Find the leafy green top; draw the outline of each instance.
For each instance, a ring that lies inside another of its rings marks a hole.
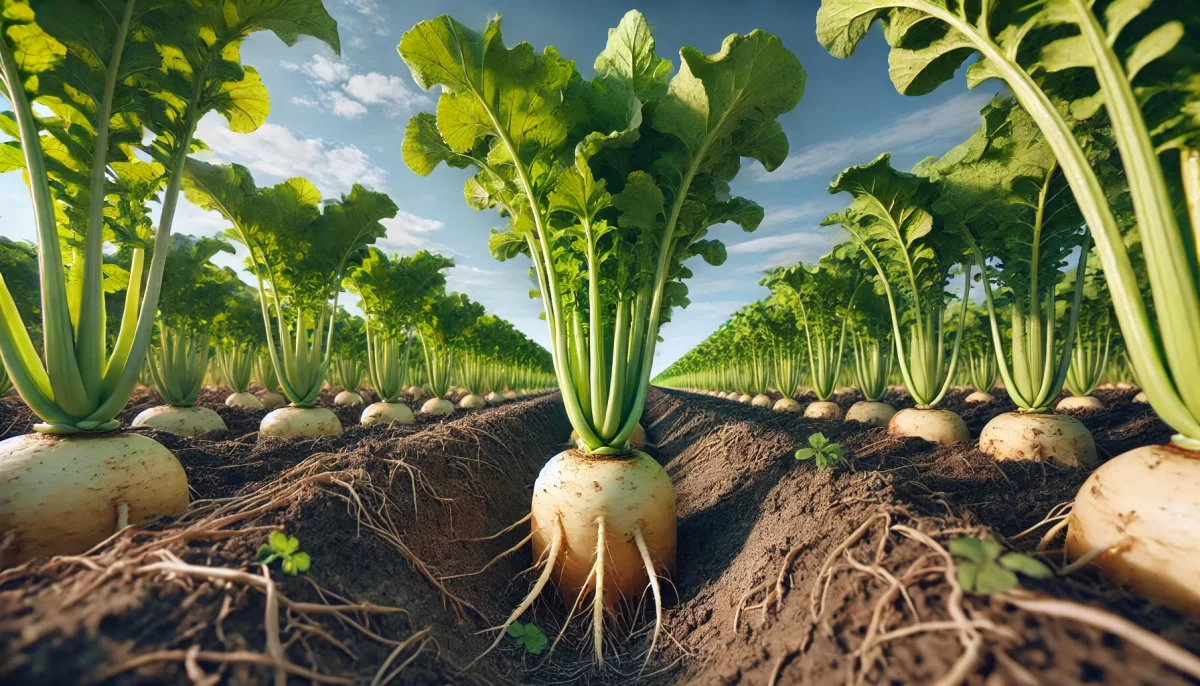
[[[330,300],[340,290],[343,276],[352,259],[360,255],[365,247],[387,233],[380,221],[395,216],[398,209],[386,194],[369,190],[357,184],[339,200],[322,201],[320,192],[309,180],[297,176],[269,188],[257,189],[248,170],[240,165],[214,165],[189,158],[185,171],[184,189],[188,199],[202,208],[219,212],[235,226],[225,235],[247,246],[251,271],[270,283],[273,294],[287,306],[300,309],[313,318],[327,307]]]
[[[219,268],[209,260],[219,252],[234,253],[233,247],[223,239],[209,237],[197,238],[185,235],[174,235],[168,259],[171,268],[164,273],[159,311],[161,324],[176,332],[187,335],[208,335],[219,317],[226,311],[228,299],[232,298],[239,282],[232,270]]]
[[[401,337],[413,326],[435,296],[443,294],[446,282],[444,270],[454,265],[454,260],[423,250],[409,256],[389,256],[375,248],[370,248],[366,258],[349,269],[344,284],[347,289],[361,296],[361,308],[368,317],[373,328],[390,337]]]

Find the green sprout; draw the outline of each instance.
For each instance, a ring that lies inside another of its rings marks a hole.
[[[282,532],[271,532],[268,538],[268,543],[261,545],[255,561],[268,565],[277,560],[281,560],[283,573],[294,576],[308,571],[311,564],[310,556],[306,553],[299,550],[300,543],[297,537],[287,535]]]
[[[808,441],[809,447],[798,449],[795,454],[796,460],[804,460],[815,459],[816,466],[820,470],[832,469],[844,458],[845,448],[843,444],[836,442],[832,442],[822,433],[818,432],[809,436]]]
[[[1007,591],[1018,585],[1017,573],[1034,578],[1045,579],[1053,576],[1053,572],[1045,565],[1032,557],[1014,552],[1004,553],[1000,544],[991,539],[977,539],[966,535],[951,542],[948,547],[954,557],[961,558],[956,573],[957,579],[965,590],[985,595]]]
[[[522,624],[517,620],[507,627],[507,634],[515,639],[517,644],[525,648],[526,652],[533,655],[539,655],[548,647],[548,642],[544,633],[532,623]]]

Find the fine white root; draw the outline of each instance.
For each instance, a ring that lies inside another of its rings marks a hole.
[[[530,592],[502,625],[489,629],[498,631],[498,635],[491,645],[482,653],[472,660],[464,669],[470,669],[481,659],[497,647],[506,635],[507,628],[514,622],[531,606],[550,580],[557,559],[561,550],[563,534],[560,520],[556,517],[552,524],[553,529],[550,550],[544,562],[544,568],[533,588]]]
[[[126,503],[119,503],[117,506],[117,516],[116,531],[119,531],[128,527],[129,523],[128,515],[129,511],[129,505]]]
[[[595,575],[595,592],[593,600],[593,637],[595,657],[597,663],[600,668],[604,668],[603,647],[604,610],[603,605],[604,583],[605,576],[604,572],[606,545],[606,529],[604,517],[598,517],[596,521],[597,525],[597,545],[594,565]]]
[[[645,567],[654,600],[655,610],[655,624],[649,649],[639,673],[640,677],[654,652],[662,625],[662,618],[663,608],[661,591],[657,574],[640,528],[634,528],[634,538]]]
[[[1069,515],[1065,515],[1062,519],[1046,532],[1039,541],[1036,550],[1040,552],[1046,550],[1048,547],[1058,535],[1061,532],[1067,528],[1071,520]]]
[[[534,532],[532,531],[528,535],[515,545],[491,559],[487,564],[477,571],[440,577],[441,581],[477,575],[485,571],[498,561],[510,554],[519,550],[534,537]]]
[[[553,643],[550,646],[546,656],[543,661],[548,660],[565,634],[567,629],[574,618],[584,597],[585,593],[577,593],[566,620],[563,624]],[[585,580],[583,588],[587,588],[591,583],[594,578],[595,568],[593,566]]]
[[[1070,564],[1064,567],[1057,572],[1057,576],[1065,576],[1073,573],[1087,566],[1097,559],[1111,552],[1119,550],[1127,544],[1129,538],[1124,538],[1111,545],[1094,548],[1083,555]]]
[[[1165,663],[1194,678],[1200,679],[1200,658],[1161,637],[1125,619],[1100,609],[1065,600],[1037,597],[1025,592],[1015,592],[1002,595],[1001,599],[1029,612],[1074,620],[1117,636],[1145,650]]]
[[[495,539],[513,530],[519,526],[529,521],[532,517],[532,511],[519,520],[492,535],[478,538],[458,539],[459,541],[472,542],[481,542]]]

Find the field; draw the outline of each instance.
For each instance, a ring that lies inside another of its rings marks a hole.
[[[622,683],[639,671],[648,642],[648,616],[610,638],[609,670],[595,674],[582,628],[571,626],[545,665],[509,641],[473,666],[493,634],[478,634],[504,617],[527,592],[528,546],[498,560],[486,574],[445,579],[478,570],[522,538],[524,529],[479,542],[527,513],[532,479],[571,429],[556,393],[394,428],[357,427],[354,412],[342,411],[346,434],[334,440],[254,439],[261,412],[225,408],[218,389],[207,389],[200,401],[220,412],[231,430],[190,439],[147,431],[179,456],[194,492],[191,508],[174,522],[123,532],[84,555],[53,558],[0,575],[0,679],[8,683],[266,683],[275,672],[272,655],[283,656],[290,681],[324,683],[559,683],[576,677],[592,683]],[[689,393],[652,389],[644,420],[655,457],[669,472],[678,494],[680,574],[667,585],[666,642],[644,670],[648,684],[933,683],[958,668],[970,684],[1185,684],[1193,682],[1138,646],[1077,621],[954,591],[938,554],[915,531],[941,544],[964,533],[993,535],[1019,550],[1032,551],[1042,531],[1017,537],[1075,494],[1087,472],[1040,463],[995,463],[970,445],[941,447],[849,423],[814,420]],[[1191,651],[1200,651],[1200,623],[1127,595],[1086,569],[1063,578],[1026,585],[1043,596],[1102,607]],[[1110,410],[1079,415],[1094,435],[1103,460],[1138,445],[1163,442],[1171,432],[1130,390],[1098,390]],[[295,535],[313,562],[307,575],[265,577],[251,561],[270,530]],[[831,473],[792,459],[791,452],[816,430],[847,446],[847,465]],[[975,435],[994,414],[1010,409],[1002,396],[989,406],[965,405],[956,390],[946,404],[962,414]],[[529,617],[553,639],[566,612],[554,594],[544,594]],[[10,397],[0,407],[4,438],[28,431],[29,413]],[[152,392],[138,392],[124,417],[157,402]],[[962,612],[975,629],[965,633],[951,623]],[[899,636],[887,632],[920,625],[926,629]],[[888,399],[902,408],[904,395],[892,389]],[[843,407],[856,398],[839,393]]]

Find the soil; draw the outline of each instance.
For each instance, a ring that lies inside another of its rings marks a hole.
[[[43,560],[0,573],[0,681],[7,683],[265,683],[285,664],[293,682],[414,683],[624,683],[637,676],[648,644],[648,611],[609,631],[605,672],[594,671],[584,625],[574,622],[549,660],[526,654],[509,639],[469,668],[495,634],[475,634],[502,622],[532,586],[528,545],[498,560],[483,574],[439,581],[439,577],[474,572],[520,541],[525,529],[477,542],[527,515],[533,479],[571,431],[556,395],[541,397],[390,428],[357,426],[357,414],[339,412],[347,431],[341,438],[313,441],[255,440],[259,413],[223,407],[224,392],[213,390],[200,399],[223,415],[230,431],[189,439],[141,429],[176,452],[195,491],[192,509],[177,521],[125,532],[84,556]],[[1045,464],[996,464],[972,446],[937,447],[852,423],[809,419],[704,396],[654,389],[643,420],[653,447],[676,486],[679,519],[679,572],[669,585],[665,640],[641,676],[652,684],[927,684],[959,668],[969,684],[1195,684],[1136,645],[1079,622],[1018,609],[1023,597],[958,596],[939,551],[958,535],[994,536],[1009,547],[1031,554],[1045,528],[1017,537],[1075,494],[1088,472]],[[1200,654],[1200,622],[1140,601],[1084,570],[1053,581],[1023,580],[1026,593],[1105,609]],[[1131,402],[1136,391],[1096,391],[1109,409],[1077,415],[1094,434],[1102,460],[1171,435],[1148,406]],[[291,577],[253,562],[259,547],[273,529],[296,537],[313,562],[307,574]],[[817,430],[846,446],[848,460],[830,472],[792,458],[793,451]],[[952,391],[944,406],[961,413],[975,436],[991,417],[1013,408],[1002,394],[985,406],[963,404],[964,391]],[[524,617],[554,639],[567,613],[553,593],[545,593]],[[0,399],[2,437],[26,433],[31,418],[13,399]],[[859,651],[865,640],[921,622],[937,627]],[[157,403],[154,393],[141,393],[122,418]],[[973,622],[971,631],[944,629],[959,611]],[[847,393],[834,398],[844,409],[858,399]],[[891,391],[888,400],[903,408],[905,397]],[[214,567],[238,573],[214,579]],[[889,579],[905,579],[902,595]],[[1041,558],[1059,567],[1057,554]],[[856,530],[864,535],[842,548]]]

